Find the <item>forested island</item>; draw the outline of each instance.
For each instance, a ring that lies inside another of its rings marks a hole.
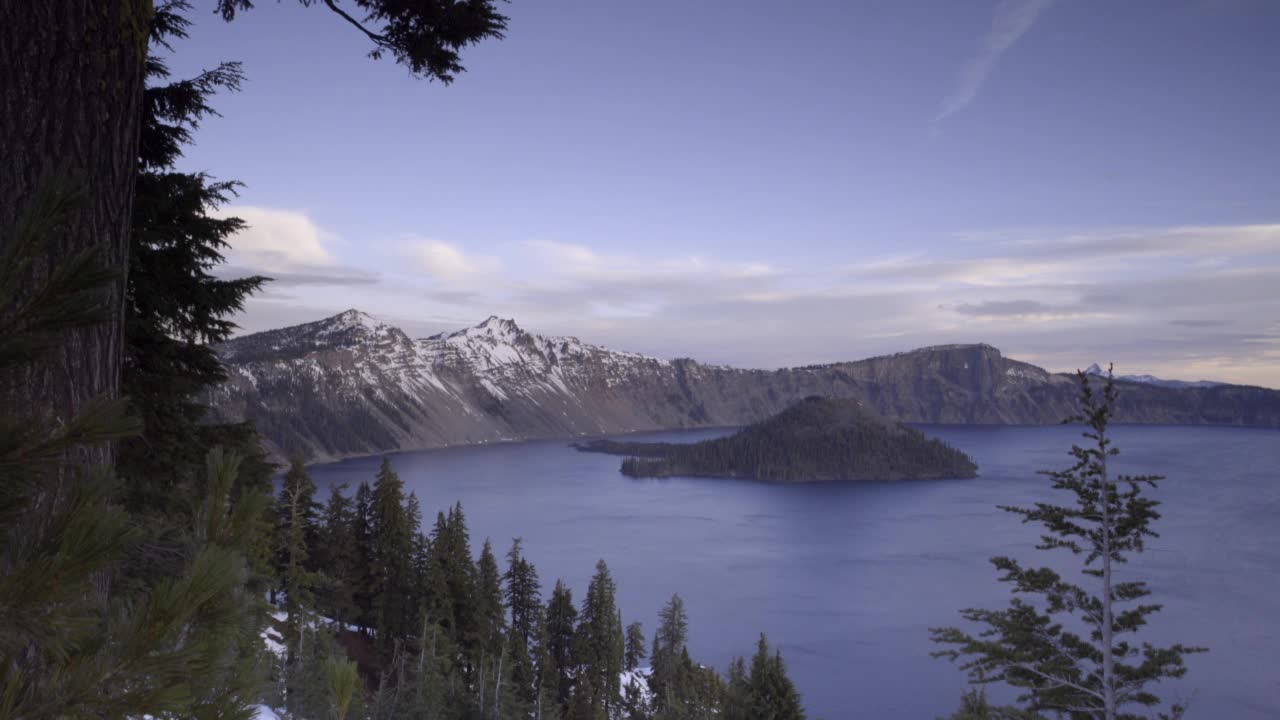
[[[751,479],[778,482],[804,482],[842,480],[889,480],[967,478],[976,477],[977,465],[966,454],[901,423],[880,417],[855,400],[811,396],[772,417],[746,427],[729,436],[690,444],[629,442],[604,439],[575,444],[580,451],[625,455],[620,472],[631,477],[695,476]]]

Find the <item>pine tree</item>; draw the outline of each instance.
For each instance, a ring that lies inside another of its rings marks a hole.
[[[574,662],[574,641],[577,622],[577,610],[573,604],[572,591],[558,579],[546,609],[546,648],[554,669],[559,705],[567,710],[572,693],[573,680],[576,670]]]
[[[535,708],[538,704],[539,683],[536,668],[536,659],[532,654],[536,649],[538,626],[542,621],[542,606],[540,585],[536,569],[522,554],[520,538],[515,538],[507,555],[508,568],[504,576],[505,586],[505,599],[510,611],[511,623],[511,677],[516,696],[522,707]]]
[[[370,501],[372,570],[374,579],[372,602],[379,643],[384,653],[390,653],[395,639],[404,637],[413,632],[416,626],[416,608],[411,605],[412,581],[412,532],[401,480],[384,457],[375,480]]]
[[[284,585],[293,564],[297,562],[296,572],[316,567],[315,557],[320,543],[320,506],[315,500],[316,487],[306,471],[303,460],[295,458],[284,478],[273,509],[275,521],[275,549],[274,563],[277,578]]]
[[[646,643],[642,622],[633,622],[626,627],[624,661],[624,666],[627,671],[635,671],[647,657]]]
[[[1146,538],[1155,536],[1150,524],[1159,517],[1158,502],[1143,496],[1143,489],[1156,489],[1160,476],[1113,476],[1109,463],[1119,453],[1107,431],[1118,393],[1109,373],[1100,398],[1095,395],[1087,374],[1080,372],[1081,406],[1087,446],[1072,446],[1073,465],[1066,470],[1046,472],[1054,489],[1070,493],[1074,505],[1039,503],[1033,508],[1001,507],[1045,528],[1038,550],[1064,549],[1083,559],[1081,572],[1093,588],[1073,583],[1051,568],[1026,568],[1010,557],[996,557],[991,560],[1016,595],[1006,610],[967,609],[961,613],[965,619],[986,627],[976,637],[953,627],[932,629],[933,641],[954,647],[933,654],[960,661],[974,683],[1004,682],[1022,691],[1018,699],[1028,711],[1066,713],[1074,717],[1139,718],[1126,707],[1156,708],[1161,702],[1147,687],[1164,678],[1176,678],[1185,675],[1184,655],[1202,650],[1177,644],[1162,648],[1146,643],[1135,646],[1121,636],[1137,632],[1161,605],[1138,602],[1151,593],[1143,581],[1118,581],[1114,571],[1132,553],[1143,551]],[[1166,717],[1181,717],[1184,708],[1174,703]],[[1084,635],[1072,630],[1083,626]]]
[[[623,669],[623,651],[620,621],[616,604],[616,586],[605,562],[601,559],[596,566],[596,571],[588,587],[579,616],[577,664],[581,667],[582,675],[590,678],[595,695],[592,699],[593,706],[600,707],[606,715],[617,705],[621,697],[620,676]]]
[[[353,501],[345,495],[348,486],[344,483],[331,486],[330,495],[324,509],[317,564],[327,577],[318,603],[322,611],[343,627],[356,613],[354,592],[360,580],[357,563]]]
[[[361,481],[355,494],[352,531],[356,561],[356,570],[354,574],[356,584],[353,590],[353,597],[356,608],[356,623],[366,632],[377,624],[374,609],[374,599],[377,593],[376,583],[373,538],[372,489],[367,482]]]
[[[796,688],[787,675],[783,661],[779,652],[771,652],[766,638],[762,633],[757,645],[757,651],[751,662],[749,677],[747,681],[746,720],[804,720],[805,716]]]
[[[175,166],[201,120],[215,113],[209,102],[217,90],[237,90],[243,79],[239,63],[224,63],[193,78],[170,82],[168,68],[156,51],[173,49],[169,40],[186,38],[189,22],[180,14],[189,7],[184,1],[161,4],[152,19],[139,143],[129,248],[130,269],[125,290],[124,340],[121,387],[145,425],[142,435],[120,444],[116,466],[126,481],[122,500],[132,513],[146,515],[149,523],[170,527],[189,525],[189,486],[201,478],[204,455],[215,445],[233,446],[248,457],[241,473],[256,472],[260,490],[267,490],[270,472],[250,425],[214,425],[206,422],[207,408],[201,396],[227,378],[212,345],[229,338],[236,325],[229,319],[268,278],[222,279],[213,273],[223,262],[228,238],[245,227],[241,219],[216,217],[211,213],[230,199],[238,184],[215,181],[203,174],[176,172]]]
[[[108,467],[85,463],[111,454],[89,450],[136,433],[141,425],[127,414],[124,402],[103,397],[85,403],[77,414],[55,425],[35,407],[24,417],[10,415],[18,407],[6,405],[0,418],[0,608],[0,717],[112,717],[170,713],[196,718],[241,713],[258,680],[246,654],[257,643],[255,604],[247,592],[249,547],[266,499],[242,481],[239,457],[211,450],[191,523],[162,549],[175,552],[168,577],[132,576],[121,582],[118,568],[146,561],[151,549],[140,544],[147,536],[117,502],[119,488]],[[46,240],[82,199],[63,188],[48,185],[16,225],[0,229],[0,377],[12,378],[18,369],[41,361],[70,328],[91,328],[103,318],[101,286],[112,278],[88,250],[53,268],[28,296],[21,291]]]
[[[652,666],[649,682],[656,710],[660,712],[678,710],[684,703],[681,673],[682,669],[681,658],[685,655],[688,629],[688,621],[682,600],[677,593],[660,612],[658,629],[654,637],[650,658]]]

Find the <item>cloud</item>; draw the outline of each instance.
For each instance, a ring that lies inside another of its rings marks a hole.
[[[417,268],[438,281],[445,283],[457,283],[473,279],[477,276],[498,272],[503,265],[497,257],[468,254],[454,244],[434,239],[409,240],[404,247],[404,251],[415,263]]]
[[[1029,300],[1014,300],[1012,301],[990,301],[978,303],[964,303],[955,307],[955,311],[964,315],[981,316],[1010,316],[1041,314],[1049,314],[1056,311],[1053,307],[1040,302]]]
[[[961,69],[952,92],[947,97],[934,121],[936,123],[963,109],[975,100],[983,85],[1004,53],[1029,29],[1036,20],[1051,4],[1053,0],[1002,0],[996,8],[989,30],[978,52]]]
[[[221,217],[238,216],[247,223],[247,227],[230,238],[229,262],[268,271],[283,271],[334,267],[337,261],[326,245],[334,238],[321,230],[304,212],[249,206],[236,206],[222,209],[215,214]]]

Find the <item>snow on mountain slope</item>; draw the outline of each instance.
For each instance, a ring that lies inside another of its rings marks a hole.
[[[1072,378],[1007,358],[989,345],[945,345],[853,362],[769,371],[706,365],[687,359],[669,361],[587,344],[573,337],[545,336],[525,331],[512,320],[491,317],[472,328],[415,340],[397,328],[360,311],[350,310],[322,321],[240,337],[217,347],[230,378],[209,396],[213,421],[253,420],[277,459],[298,455],[312,462],[381,452],[536,438],[565,438],[646,430],[736,425],[760,420],[809,395],[858,398],[884,416],[909,422],[1035,424],[1055,423],[1074,413],[1076,389]],[[1240,386],[1163,388],[1127,385],[1118,417],[1129,422],[1214,423],[1280,426],[1280,392]]]
[[[1206,380],[1190,381],[1163,379],[1147,374],[1138,374],[1134,375],[1119,375],[1115,377],[1116,380],[1168,388],[1207,388],[1227,385],[1227,383]],[[1092,363],[1085,371],[1087,375],[1102,376],[1107,373],[1096,363]]]

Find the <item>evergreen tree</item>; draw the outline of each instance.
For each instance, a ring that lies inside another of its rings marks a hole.
[[[119,568],[144,562],[153,549],[140,544],[148,536],[116,501],[120,494],[109,467],[85,463],[111,454],[90,449],[137,433],[141,424],[127,415],[124,402],[103,397],[85,403],[77,414],[52,424],[40,407],[0,404],[0,633],[0,715],[7,717],[112,717],[170,713],[199,718],[243,713],[257,683],[249,653],[257,643],[255,603],[247,593],[249,547],[266,499],[244,483],[237,456],[211,450],[190,524],[161,549],[174,554],[169,576],[133,575],[114,583]],[[91,329],[105,317],[100,289],[112,276],[100,270],[94,252],[83,252],[51,270],[28,297],[21,293],[47,240],[82,200],[63,188],[47,186],[15,227],[0,227],[0,375],[10,379],[24,367],[41,362],[71,328]]]
[[[345,495],[348,486],[344,483],[331,486],[330,495],[324,509],[317,563],[327,577],[319,602],[320,609],[343,627],[356,613],[354,594],[361,578],[357,570],[357,550],[353,501]]]
[[[616,586],[604,560],[599,560],[583,601],[579,619],[577,664],[581,667],[581,676],[590,678],[594,694],[592,704],[607,715],[621,699],[620,676],[623,669],[623,657],[622,630],[616,602]]]
[[[374,599],[377,593],[374,566],[372,491],[368,483],[362,480],[355,493],[352,532],[356,562],[356,570],[352,577],[357,581],[352,593],[356,609],[356,623],[366,632],[375,626]]]
[[[572,591],[558,579],[546,609],[546,648],[554,671],[559,705],[567,710],[572,693],[573,679],[576,669],[574,662],[574,640],[577,623],[577,609],[573,606]]]
[[[746,684],[747,691],[745,720],[804,720],[805,716],[796,688],[787,675],[783,661],[779,652],[771,653],[766,637],[762,634],[758,642],[757,651],[751,661],[750,674]]]
[[[298,564],[297,571],[316,567],[315,559],[320,542],[320,506],[315,500],[316,487],[306,471],[303,460],[295,458],[284,478],[273,509],[275,520],[275,544],[276,550],[274,560],[276,574],[282,584],[287,584],[287,577],[294,563]]]
[[[171,527],[189,525],[189,486],[201,480],[204,455],[215,445],[228,445],[250,455],[241,472],[254,472],[264,491],[271,472],[258,448],[257,436],[249,425],[213,425],[205,422],[208,409],[200,397],[227,377],[211,345],[228,339],[236,326],[229,319],[268,278],[222,279],[212,272],[223,263],[228,238],[245,227],[240,218],[218,218],[211,213],[233,196],[237,183],[215,181],[201,173],[185,173],[174,170],[200,121],[215,113],[209,102],[217,90],[237,90],[243,78],[239,63],[224,63],[191,79],[169,82],[169,70],[155,50],[173,50],[168,40],[186,38],[189,22],[180,14],[190,6],[184,1],[163,3],[153,16],[146,73],[129,246],[129,272],[125,289],[123,358],[121,388],[144,423],[143,434],[119,444],[117,466],[126,482],[122,499],[131,513],[147,515],[149,523]]]
[[[544,612],[540,610],[538,614],[538,621],[535,627],[535,639],[533,652],[535,683],[535,694],[532,717],[536,720],[559,720],[563,715],[560,697],[562,678],[552,652],[548,624]],[[571,598],[568,605],[572,607]]]
[[[682,598],[677,593],[660,612],[658,629],[654,636],[653,647],[650,657],[652,669],[649,679],[650,687],[656,709],[661,712],[675,709],[683,703],[681,692],[681,658],[685,654],[688,629],[688,621]]]
[[[961,699],[961,707],[945,720],[1044,720],[1042,716],[1032,712],[1018,709],[992,705],[987,699],[984,688],[974,688],[966,692]]]
[[[625,670],[635,671],[647,656],[642,622],[633,622],[626,627],[624,661]]]
[[[1119,452],[1107,431],[1118,393],[1109,373],[1100,398],[1094,393],[1087,374],[1080,372],[1081,406],[1087,444],[1070,450],[1075,462],[1066,470],[1046,472],[1054,489],[1067,492],[1074,502],[1070,506],[1039,503],[1033,508],[1001,507],[1028,522],[1041,523],[1045,529],[1037,550],[1063,549],[1083,559],[1081,571],[1088,585],[1076,584],[1049,567],[1027,568],[1009,556],[991,559],[1015,594],[1007,610],[968,609],[962,612],[964,618],[985,627],[976,637],[953,627],[932,629],[933,641],[954,647],[933,654],[962,662],[973,683],[1004,682],[1020,690],[1019,701],[1031,712],[1054,712],[1112,720],[1142,717],[1126,708],[1156,708],[1161,700],[1147,688],[1162,679],[1185,675],[1184,655],[1202,650],[1177,644],[1167,647],[1131,643],[1122,636],[1139,631],[1160,605],[1139,602],[1151,593],[1143,581],[1119,581],[1114,571],[1130,554],[1144,550],[1146,538],[1156,536],[1150,526],[1158,517],[1157,502],[1143,495],[1143,489],[1156,489],[1160,476],[1113,476],[1109,463]],[[1184,709],[1176,703],[1170,707],[1168,717],[1180,717]]]
[[[521,706],[535,709],[538,704],[539,683],[536,658],[532,654],[538,639],[538,626],[542,621],[542,606],[540,584],[535,567],[522,555],[520,538],[515,538],[507,555],[508,568],[504,576],[505,586],[505,600],[510,610],[511,678],[515,693]]]
[[[477,566],[474,605],[477,624],[476,645],[479,651],[479,686],[480,704],[482,713],[486,705],[486,692],[497,708],[504,676],[510,673],[511,667],[506,661],[507,643],[505,620],[505,611],[501,581],[502,575],[492,551],[491,543],[485,539]]]
[[[412,604],[412,571],[413,535],[401,480],[384,457],[375,480],[371,495],[370,509],[371,519],[371,546],[373,581],[373,607],[380,647],[389,654],[396,638],[404,638],[415,630],[417,617],[416,609]]]

